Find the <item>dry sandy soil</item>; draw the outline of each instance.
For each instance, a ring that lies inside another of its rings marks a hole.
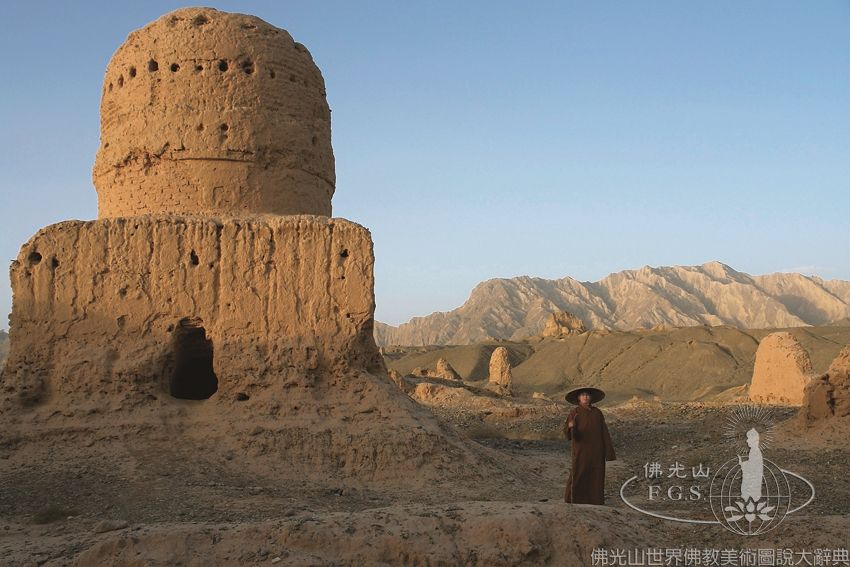
[[[593,548],[805,548],[850,548],[850,447],[847,424],[831,423],[828,429],[800,430],[793,408],[773,407],[774,433],[765,456],[810,480],[817,490],[813,503],[764,536],[741,537],[717,525],[704,526],[656,519],[631,510],[619,498],[620,485],[631,476],[642,474],[645,462],[717,463],[719,453],[736,452],[724,437],[726,419],[743,407],[735,404],[631,401],[602,407],[609,423],[619,460],[609,463],[605,506],[563,504],[569,446],[560,433],[568,406],[543,399],[472,396],[463,400],[436,396],[431,408],[444,424],[470,436],[502,460],[516,462],[527,474],[508,483],[482,480],[477,488],[408,484],[382,487],[321,476],[281,480],[249,465],[261,448],[224,443],[225,431],[191,434],[191,423],[166,431],[141,421],[89,427],[81,420],[71,429],[66,422],[29,428],[26,434],[0,433],[0,565],[397,565],[514,565],[523,564],[590,565]],[[674,515],[692,514],[688,504],[671,501],[659,503],[655,510]],[[270,432],[257,431],[258,441]]]

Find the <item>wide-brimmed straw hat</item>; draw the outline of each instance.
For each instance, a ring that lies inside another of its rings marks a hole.
[[[571,390],[566,394],[565,398],[570,404],[579,405],[578,398],[579,394],[583,392],[588,392],[591,397],[591,403],[595,403],[601,401],[605,396],[605,392],[598,388],[593,387],[583,386]]]

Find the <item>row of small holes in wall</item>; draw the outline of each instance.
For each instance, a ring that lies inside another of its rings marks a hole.
[[[253,61],[248,58],[237,63],[238,68],[246,74],[250,75],[254,73],[255,69]],[[220,60],[213,66],[223,73],[227,72],[231,67],[229,62],[225,60]],[[159,63],[155,60],[151,59],[147,64],[147,68],[149,72],[154,73],[159,71]],[[137,77],[137,68],[134,66],[130,66],[127,72],[130,79]],[[177,63],[171,63],[169,68],[172,73],[176,73],[181,70],[181,66]],[[117,80],[117,84],[119,88],[123,88],[125,81],[124,76],[122,73]],[[200,64],[194,64],[194,72],[199,73],[204,70],[204,66]],[[294,74],[290,74],[289,77],[290,82],[298,82],[298,78]],[[274,70],[269,70],[269,74],[270,78],[276,78],[276,74]],[[115,86],[110,82],[107,89],[111,92]],[[303,82],[304,86],[309,86],[308,80],[304,79]]]
[[[227,132],[229,129],[229,124],[223,123],[218,126],[218,128],[222,137],[225,138],[227,137]],[[198,132],[204,131],[205,127],[203,123],[200,123],[195,127]]]
[[[228,135],[229,125],[225,123],[221,123],[218,127],[222,139],[226,139]],[[196,127],[196,131],[200,132],[204,131],[205,127],[204,123],[199,123]],[[313,135],[311,139],[311,143],[314,147],[318,142],[318,136]],[[109,148],[109,144],[107,141],[104,145],[104,149]]]
[[[229,124],[223,123],[218,126],[222,139],[227,139],[227,132],[229,129]],[[204,131],[205,127],[203,123],[200,123],[195,127],[198,132]],[[311,140],[313,145],[317,145],[318,138],[314,135]],[[109,147],[109,142],[105,142],[103,146],[105,149]]]
[[[223,139],[227,137],[227,132],[229,129],[229,124],[223,123],[218,126],[218,128]],[[200,132],[204,131],[205,127],[204,123],[199,123],[196,127],[196,131]],[[318,142],[318,136],[314,135],[311,138],[311,143],[314,147]],[[106,149],[108,146],[108,142],[104,146]]]

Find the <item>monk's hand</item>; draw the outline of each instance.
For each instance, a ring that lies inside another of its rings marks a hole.
[[[568,423],[568,428],[574,428],[575,424],[574,420],[569,420]]]

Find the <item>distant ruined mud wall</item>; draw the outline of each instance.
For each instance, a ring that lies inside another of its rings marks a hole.
[[[850,418],[850,345],[846,345],[834,360],[825,374],[818,376],[807,385],[804,402],[801,414],[807,423],[816,422],[827,418],[836,417],[845,419]]]
[[[749,389],[749,399],[758,403],[787,404],[799,406],[803,404],[804,392],[812,377],[813,371],[810,356],[794,335],[789,332],[777,332],[767,336],[760,341],[756,354],[752,379]]]

